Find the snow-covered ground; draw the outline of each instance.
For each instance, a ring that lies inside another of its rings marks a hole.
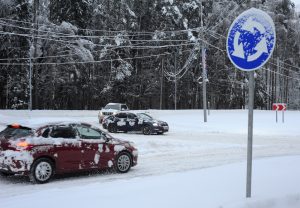
[[[96,174],[57,178],[45,185],[32,185],[23,177],[0,178],[0,193],[1,207],[19,207],[29,203],[36,207],[43,203],[43,207],[52,207],[57,203],[69,203],[68,207],[82,207],[86,203],[90,206],[141,207],[225,207],[256,207],[293,208],[300,207],[299,173],[300,151],[300,111],[286,111],[285,116],[285,123],[281,123],[281,113],[279,113],[279,122],[275,123],[275,112],[269,111],[255,111],[254,120],[254,137],[253,196],[252,200],[245,200],[245,182],[247,131],[247,110],[211,111],[207,123],[203,123],[203,115],[201,110],[191,110],[169,111],[149,110],[148,112],[154,116],[169,123],[170,132],[164,135],[157,135],[145,136],[139,133],[113,134],[113,136],[135,142],[139,152],[139,164],[126,174]],[[34,111],[30,113],[26,111],[4,111],[0,112],[0,130],[7,123],[20,122],[29,124],[59,120],[76,120],[88,122],[97,125],[97,111]],[[34,199],[38,203],[30,203]]]

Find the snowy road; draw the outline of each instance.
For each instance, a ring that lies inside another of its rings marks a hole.
[[[85,186],[99,182],[109,182],[119,180],[125,180],[150,176],[164,175],[168,173],[183,172],[190,170],[198,169],[226,164],[246,160],[247,129],[247,111],[213,111],[207,124],[202,122],[202,111],[191,111],[149,111],[152,115],[160,119],[168,122],[170,126],[170,132],[164,135],[157,135],[145,136],[141,134],[131,133],[125,134],[123,133],[113,134],[113,136],[134,142],[139,150],[139,164],[126,174],[93,174],[90,176],[85,175],[61,177],[55,179],[48,184],[40,185],[31,185],[26,178],[18,177],[4,178],[0,178],[0,199],[13,196],[37,192],[44,190],[61,189],[72,186],[76,187]],[[300,122],[300,112],[286,112],[286,122],[283,124],[274,122],[274,112],[260,111],[255,111],[255,117],[254,140],[254,157],[257,158],[273,156],[292,155],[300,155],[300,130],[298,126]],[[97,111],[52,112],[42,111],[31,114],[31,120],[35,121],[39,120],[72,119],[85,121],[97,125]],[[14,111],[0,111],[1,116],[14,120],[17,113]],[[23,119],[28,117],[24,110],[21,114]]]

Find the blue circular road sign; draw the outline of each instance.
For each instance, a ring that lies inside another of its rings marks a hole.
[[[241,14],[235,19],[230,28],[228,33],[227,42],[227,53],[229,58],[234,65],[238,68],[244,71],[252,71],[257,69],[263,66],[268,60],[272,54],[275,46],[276,40],[276,33],[274,23],[270,16],[262,10],[251,8]]]

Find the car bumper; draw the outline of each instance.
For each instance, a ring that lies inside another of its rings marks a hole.
[[[101,125],[105,116],[101,115],[98,116],[99,122]]]
[[[33,158],[30,152],[24,151],[25,152],[19,151],[15,151],[10,150],[6,151],[1,151],[0,154],[0,172],[8,173],[17,174],[27,175],[29,173],[31,165],[33,161]]]
[[[158,127],[153,127],[153,133],[164,133],[169,131],[169,127],[167,126],[156,126]]]
[[[135,149],[132,153],[133,156],[132,161],[132,166],[136,166],[138,163],[138,151],[136,150]]]

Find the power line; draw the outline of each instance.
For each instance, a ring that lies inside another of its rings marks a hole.
[[[159,54],[144,56],[142,56],[130,58],[123,58],[111,59],[95,61],[76,62],[72,62],[54,63],[49,63],[51,62],[45,63],[35,63],[32,65],[60,65],[77,64],[88,64],[99,63],[115,61],[119,61],[130,60],[139,59],[148,58],[157,57],[161,56],[172,55],[172,53],[166,52],[164,53]],[[0,65],[4,65],[21,66],[26,66],[30,64],[28,63],[0,63]]]
[[[195,43],[178,44],[174,45],[153,46],[136,46],[130,45],[126,46],[122,45],[118,46],[112,45],[106,45],[91,43],[85,43],[82,45],[90,45],[95,46],[106,47],[114,49],[124,48],[143,49],[153,49],[170,47],[185,46],[194,45]],[[60,42],[65,43],[74,44],[78,44],[80,43],[79,41],[81,40],[78,40],[74,42],[69,41],[59,40],[48,38],[42,38],[38,36],[36,36],[34,37],[40,39],[44,40],[48,40]],[[12,35],[26,37],[30,38],[32,37],[28,34],[24,34],[7,32],[0,32],[0,35]],[[139,45],[141,44],[140,42]]]
[[[283,69],[289,72],[291,72],[300,76],[300,73],[294,71],[290,69],[284,68],[286,67],[279,66],[280,69]],[[269,61],[270,64],[277,67],[278,65],[274,63],[270,62]]]
[[[263,68],[263,69],[272,72],[270,73],[278,74],[280,76],[285,77],[290,79],[294,79],[295,80],[300,81],[300,79],[295,78],[290,76],[279,73],[280,72],[273,71],[267,68]]]
[[[223,16],[222,20],[221,18],[220,20],[216,25],[209,29],[214,30],[218,25],[219,27],[219,24],[223,22],[225,19],[226,18],[230,17],[240,6],[238,3],[235,8],[232,10],[231,11],[227,16]],[[245,0],[244,0],[239,4],[241,4],[245,2]]]
[[[165,69],[163,70],[165,75],[169,77],[174,79],[174,81],[177,80],[181,79],[186,73],[189,69],[190,66],[192,62],[195,57],[195,55],[196,47],[198,46],[194,47],[191,52],[187,60],[182,68],[177,72],[167,72]]]
[[[99,36],[93,35],[73,35],[65,33],[62,33],[50,31],[47,30],[47,31],[39,29],[24,27],[22,27],[5,23],[4,23],[0,21],[0,25],[22,29],[27,30],[45,33],[48,33],[44,35],[37,35],[40,37],[49,37],[49,33],[50,33],[56,36],[50,36],[53,38],[83,38],[96,39],[100,39],[115,40],[117,36],[118,37],[133,37],[132,35],[116,34],[115,36],[97,35]],[[164,39],[151,39],[143,40],[139,39],[135,40],[134,39],[130,39],[131,42],[139,41],[152,42],[174,42],[183,41],[187,41],[189,40],[184,40]],[[191,31],[195,30],[199,30],[197,29],[191,29]]]
[[[128,35],[129,36],[133,36],[129,34],[142,35],[147,35],[162,33],[183,33],[191,31],[197,31],[199,30],[198,26],[197,28],[186,29],[182,30],[169,30],[167,31],[159,30],[147,32],[135,32],[123,30],[116,31],[110,30],[102,30],[86,29],[78,28],[76,25],[76,29],[83,31],[99,32],[112,33],[120,33],[124,32],[129,33]],[[17,22],[24,23],[32,25],[34,25],[37,23],[28,22],[24,21],[20,21],[11,19],[4,18],[0,18],[0,20],[3,20]],[[57,27],[59,27],[60,26],[53,23],[49,22],[53,25]],[[41,25],[49,27],[49,25],[43,24],[39,24],[37,25]],[[44,31],[47,32],[51,32],[49,31]],[[65,33],[60,33],[63,34]],[[55,33],[54,31],[53,33]]]
[[[300,68],[286,63],[283,61],[280,60],[278,61],[286,65],[296,69],[300,70]]]
[[[196,44],[194,43],[190,43],[192,44],[182,44],[172,45],[154,46],[130,46],[132,45],[126,46],[118,47],[106,49],[91,51],[91,53],[99,52],[112,51],[115,49],[128,48],[137,50],[152,49],[160,49],[174,47],[188,46],[192,46]],[[49,56],[37,57],[31,59],[37,60],[42,59],[53,58],[72,57],[81,55],[74,53],[66,55]],[[6,59],[0,59],[0,61],[11,61],[24,60],[28,60],[31,58],[8,58]],[[0,65],[13,65],[13,63],[0,63]],[[70,50],[72,50],[71,48]],[[40,64],[42,64],[41,62]],[[103,51],[104,50],[106,51]]]

